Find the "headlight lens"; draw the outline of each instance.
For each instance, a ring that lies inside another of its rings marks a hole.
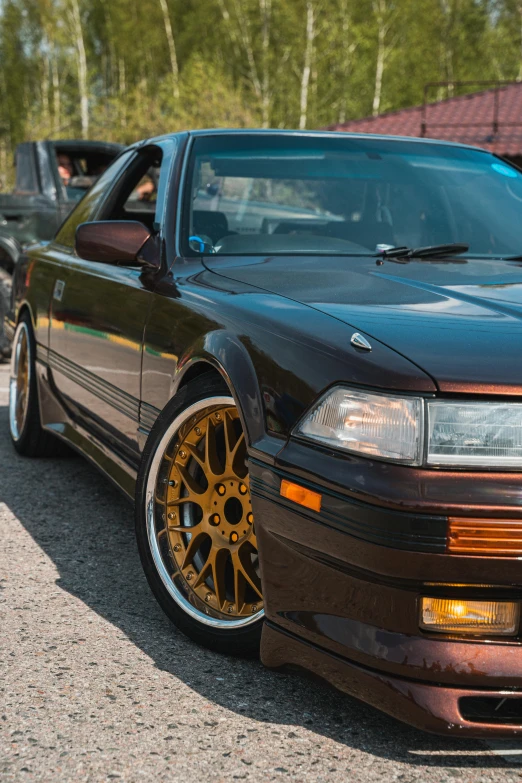
[[[522,403],[463,403],[439,401],[429,401],[428,406],[428,427],[429,431],[427,463],[433,465],[495,467],[522,467]]]
[[[352,452],[415,465],[420,463],[422,458],[423,420],[424,401],[420,398],[389,395],[339,388],[330,391],[319,400],[297,429],[298,434]]]
[[[522,468],[522,403],[459,402],[440,400],[426,400],[420,397],[404,397],[338,387],[326,393],[313,407],[296,429],[296,434],[347,451],[412,465],[500,468]],[[427,413],[425,433],[424,412],[426,408]]]

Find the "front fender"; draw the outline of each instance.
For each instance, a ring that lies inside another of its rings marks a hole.
[[[202,361],[218,371],[227,383],[235,400],[249,444],[253,445],[265,439],[266,434],[265,429],[263,408],[257,376],[251,359],[246,349],[237,336],[223,329],[208,333],[200,338],[180,357],[172,379],[171,396],[175,394],[186,379],[200,371]],[[278,440],[277,452],[284,445]]]
[[[155,419],[182,386],[208,370],[213,369],[225,380],[236,403],[246,437],[250,454],[272,463],[287,439],[267,432],[259,380],[250,354],[238,335],[224,328],[218,327],[194,337],[190,345],[179,345],[179,354],[174,344],[160,350],[145,340],[143,358],[141,424],[144,433],[151,429]]]

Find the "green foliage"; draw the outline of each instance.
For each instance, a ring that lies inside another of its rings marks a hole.
[[[426,82],[522,78],[522,0],[4,0],[0,7],[0,165],[4,164],[18,142],[31,138],[86,136],[130,142],[138,138],[191,127],[323,127],[340,121],[420,103]],[[428,97],[433,100],[451,95],[451,88],[432,88]]]

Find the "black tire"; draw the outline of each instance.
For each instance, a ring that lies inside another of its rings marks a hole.
[[[68,447],[57,438],[43,429],[41,425],[35,362],[36,347],[31,319],[26,311],[22,316],[17,327],[13,343],[13,353],[11,363],[11,373],[9,411],[10,434],[13,445],[19,454],[29,457],[56,457],[71,453]],[[27,342],[29,376],[26,407],[23,423],[18,427],[16,421],[13,398],[16,392],[12,379],[16,369],[17,359],[17,346],[22,329],[25,331]]]
[[[250,605],[253,615],[245,619],[245,626],[238,626],[242,621],[238,614],[237,623],[232,627],[226,615],[221,614],[222,619],[211,619],[218,625],[208,625],[209,620],[204,614],[209,612],[209,607],[203,605],[203,611],[183,605],[183,596],[189,594],[195,605],[200,606],[200,600],[190,588],[175,560],[170,544],[162,544],[168,551],[162,556],[167,559],[168,568],[160,576],[161,564],[158,560],[161,544],[156,544],[155,555],[151,550],[151,542],[168,539],[166,515],[156,510],[157,486],[174,483],[160,478],[162,468],[157,466],[166,463],[166,444],[173,444],[171,430],[190,409],[191,415],[198,406],[212,399],[216,400],[231,396],[228,386],[210,372],[201,376],[184,386],[158,418],[146,443],[137,480],[135,513],[137,542],[141,560],[149,585],[163,610],[176,627],[197,643],[214,651],[230,655],[249,657],[258,656],[263,618],[262,608],[258,611],[256,605]],[[153,539],[151,529],[159,523],[164,526],[166,535],[161,539],[161,533]],[[179,570],[175,576],[180,577],[180,582],[171,578],[173,568]],[[205,569],[204,565],[196,575],[197,583]],[[195,420],[188,417],[181,429],[186,431],[187,423]],[[251,521],[252,542],[255,538],[253,525]],[[169,488],[164,488],[165,503]],[[181,441],[177,438],[178,454]],[[178,518],[183,515],[178,506]],[[239,527],[247,527],[244,521]],[[250,512],[246,517],[254,518]],[[159,506],[166,511],[166,505]]]

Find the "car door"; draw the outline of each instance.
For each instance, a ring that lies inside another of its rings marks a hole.
[[[139,417],[142,338],[153,286],[149,275],[143,274],[141,268],[110,265],[96,260],[83,260],[74,251],[74,233],[79,221],[67,222],[57,236],[56,244],[60,246],[63,263],[56,277],[51,307],[49,361],[56,387],[77,421],[131,465],[136,465],[139,457],[137,434]],[[155,148],[139,152],[132,156],[98,208],[87,219],[92,220],[128,219],[146,221],[152,231],[155,219],[155,201],[140,202],[139,184],[144,172],[162,153]],[[135,198],[128,198],[133,191]]]

